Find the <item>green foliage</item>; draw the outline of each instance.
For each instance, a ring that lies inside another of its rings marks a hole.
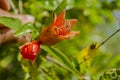
[[[34,39],[38,37],[39,33],[37,29],[32,23],[29,22],[25,24],[18,29],[15,33],[16,36],[20,36],[24,35],[28,33],[32,33],[32,38]]]
[[[71,63],[69,59],[63,54],[65,53],[63,53],[57,49],[53,47],[50,47],[42,46],[43,48],[44,49],[50,54],[54,56],[56,56],[54,57],[58,59],[62,62],[60,63],[64,63],[62,64],[65,65],[67,70],[68,70],[73,73],[81,79],[82,76],[81,73],[78,72]]]
[[[22,24],[20,20],[16,18],[15,20],[15,18],[7,17],[0,17],[0,23],[4,25],[9,27],[10,28],[16,31],[16,30],[22,26]]]
[[[107,71],[101,76],[99,80],[120,80],[120,69],[118,68],[119,69],[116,68],[114,69],[112,69]]]
[[[0,17],[0,23],[3,24],[3,25],[8,27],[16,31],[15,34],[16,36],[20,36],[24,35],[28,33],[32,33],[32,35],[33,39],[37,38],[39,34],[38,31],[35,26],[31,23],[30,22],[23,25],[22,24],[20,20],[16,18],[15,20],[15,18],[7,17]]]

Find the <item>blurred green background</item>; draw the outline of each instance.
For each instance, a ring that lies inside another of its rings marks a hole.
[[[73,29],[74,30],[80,31],[79,35],[69,40],[62,41],[59,43],[55,45],[55,47],[62,51],[67,57],[71,60],[84,48],[89,45],[96,42],[100,43],[118,29],[120,28],[120,0],[67,0],[66,11],[66,19],[78,19],[77,23]],[[120,33],[118,33],[114,36],[110,40],[100,47],[90,69],[90,73],[89,71],[87,75],[86,73],[87,80],[99,80],[100,76],[102,76],[104,72],[110,69],[116,68],[120,68],[120,42],[119,44],[120,38]],[[21,45],[18,43],[10,42],[8,43],[2,44],[0,47],[0,80],[28,80],[29,74],[23,70],[21,66],[22,64],[19,62],[18,57],[19,49],[17,48]],[[34,16],[35,18],[35,25],[38,27],[39,31],[45,26],[50,16],[53,15],[52,13],[58,6],[62,1],[63,0],[12,0],[16,7],[17,9],[18,7],[19,1],[22,1],[23,5],[22,7],[23,11],[22,13],[25,14],[29,14]],[[37,65],[43,66],[36,69],[39,72],[35,72],[36,78],[35,80],[79,80],[71,73],[70,73],[62,68],[51,62],[45,58],[44,59],[44,55],[49,55],[44,50],[39,53],[41,53],[37,58]],[[62,7],[61,5],[59,8]]]

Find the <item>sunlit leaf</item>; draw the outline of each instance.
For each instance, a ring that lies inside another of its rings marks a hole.
[[[31,23],[30,22],[25,24],[17,30],[15,34],[16,36],[20,36],[25,34],[32,33],[32,37],[35,38],[39,35],[39,33],[35,26]]]
[[[20,20],[16,18],[6,17],[0,17],[0,24],[2,24],[16,31],[16,30],[22,26],[22,24]]]
[[[98,45],[96,42],[95,44],[91,44],[91,45],[87,47],[82,49],[80,52],[80,53],[77,54],[76,58],[78,62],[79,65],[76,65],[80,67],[80,71],[83,73],[86,73],[86,69],[88,69],[90,67],[93,60],[96,55],[96,53],[98,49]]]

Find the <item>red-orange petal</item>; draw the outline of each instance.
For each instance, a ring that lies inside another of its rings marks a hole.
[[[77,31],[71,31],[71,32],[67,34],[64,36],[60,35],[59,38],[59,39],[63,40],[70,39],[70,38],[75,36],[79,34],[81,32]]]
[[[73,26],[77,21],[77,19],[72,19],[68,20],[65,20],[63,24],[62,23],[61,27],[58,28],[57,26],[58,31],[57,29],[58,32],[58,35],[63,35],[64,36],[70,32],[72,27],[73,27]]]
[[[76,19],[70,19],[66,21],[69,22],[70,27],[74,27],[72,26],[76,24],[78,20]]]

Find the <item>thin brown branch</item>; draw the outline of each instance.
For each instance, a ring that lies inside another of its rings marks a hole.
[[[120,28],[113,33],[107,38],[102,42],[100,44],[98,47],[98,48],[102,46],[104,44],[116,34],[120,31]]]
[[[19,0],[18,4],[19,6],[19,13],[21,14],[23,10],[22,6],[23,8],[23,5],[22,0]]]
[[[18,10],[17,9],[12,1],[13,0],[9,0],[10,5],[13,10],[15,14],[18,14]]]

